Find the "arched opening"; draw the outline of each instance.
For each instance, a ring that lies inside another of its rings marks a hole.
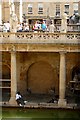
[[[30,89],[33,94],[37,93],[38,94],[47,94],[49,90],[55,86],[54,77],[54,71],[52,67],[49,63],[42,61],[38,61],[40,62],[37,62],[33,64],[29,67],[28,72],[27,85],[28,89]]]
[[[3,101],[9,101],[10,97],[11,89],[11,81],[10,70],[9,66],[5,65],[7,64],[3,64],[1,65],[0,66],[1,69],[0,74],[0,89],[1,95],[2,95],[0,100]]]
[[[68,96],[67,99],[71,102],[72,101],[76,103],[79,103],[80,105],[80,65],[77,65],[73,67],[71,71],[72,72],[71,76],[72,78],[70,82],[69,80],[69,83],[67,87],[67,90],[66,95]]]
[[[72,73],[72,79],[73,81],[76,74],[78,81],[80,81],[80,66],[75,66],[74,68],[73,66]]]
[[[2,67],[2,79],[11,79],[10,70],[10,69],[7,65],[3,64]]]
[[[72,78],[71,85],[73,93],[77,95],[77,99],[78,97],[78,96],[80,93],[80,66],[79,65],[74,67],[73,66],[72,73]],[[79,95],[79,97],[80,97],[80,96]]]

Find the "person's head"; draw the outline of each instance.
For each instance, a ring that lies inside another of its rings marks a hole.
[[[17,93],[18,94],[20,94],[19,90]]]
[[[45,24],[45,23],[44,19],[42,23]]]

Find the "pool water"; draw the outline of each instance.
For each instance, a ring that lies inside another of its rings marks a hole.
[[[33,109],[19,108],[3,108],[2,111],[2,120],[34,120],[38,119],[39,120],[39,119],[44,120],[44,119],[55,120],[63,119],[67,118],[67,119],[71,118],[73,120],[80,120],[80,111],[78,110],[73,110],[59,109]],[[10,119],[11,118],[13,119]]]

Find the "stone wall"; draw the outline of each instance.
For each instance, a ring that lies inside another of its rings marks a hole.
[[[46,52],[48,53],[44,52],[45,53],[41,52],[20,52],[22,53],[17,53],[17,82],[18,90],[22,92],[24,94],[26,94],[27,90],[28,89],[30,88],[32,93],[46,93],[46,94],[50,92],[51,89],[55,87],[55,91],[57,95],[58,94],[59,88],[59,69],[60,57],[59,53],[54,53]],[[80,58],[80,54],[78,53],[66,53],[66,72],[67,70],[66,76],[67,74],[66,79],[67,77],[66,81],[66,85],[68,84],[71,79],[72,81],[72,71],[73,67],[79,64],[80,63],[79,56]],[[8,62],[10,65],[10,54],[6,52],[4,53],[3,54],[3,65],[5,60],[6,62],[7,60],[6,64],[7,64],[4,69],[7,69],[8,65]],[[3,71],[3,72],[7,72],[5,71],[7,70]]]

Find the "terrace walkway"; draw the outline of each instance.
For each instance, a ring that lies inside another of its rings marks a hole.
[[[31,94],[33,95],[30,94],[25,97],[24,95],[24,97],[25,99],[23,100],[27,100],[27,103],[23,106],[26,108],[60,108],[59,106],[58,105],[57,101],[53,103],[49,103],[49,102],[52,98],[52,96],[50,95],[45,95],[41,94],[43,95],[37,94]],[[61,107],[62,108],[71,109],[80,109],[80,101],[77,105],[77,103],[75,103],[75,98],[73,99],[74,98],[70,99],[66,99],[69,100],[66,102],[68,102],[66,106],[64,107],[65,106]],[[16,104],[17,105],[12,104],[12,105],[7,102],[9,101],[5,100],[2,102],[0,102],[0,106],[5,107],[20,107]]]

